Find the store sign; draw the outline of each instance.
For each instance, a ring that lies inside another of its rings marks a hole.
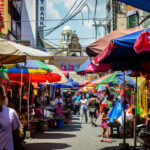
[[[39,21],[38,25],[39,27],[43,27],[46,26],[46,20],[45,22],[46,18],[46,0],[39,0],[38,2],[39,6],[38,13],[38,23]]]
[[[61,65],[61,70],[64,71],[77,71],[79,69],[79,65]]]
[[[0,0],[0,32],[4,34],[7,34],[7,8],[8,4],[7,0]]]

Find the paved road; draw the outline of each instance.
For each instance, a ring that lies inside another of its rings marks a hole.
[[[74,116],[73,121],[73,122],[67,125],[64,126],[66,127],[59,129],[50,129],[50,131],[42,133],[37,133],[31,136],[34,138],[30,139],[28,139],[27,138],[25,148],[26,146],[26,150],[63,150],[61,149],[70,150],[118,150],[118,146],[122,141],[122,139],[118,139],[114,138],[112,140],[114,141],[111,143],[107,143],[105,142],[101,143],[100,140],[100,135],[102,131],[100,127],[91,127],[91,125],[89,124],[84,124],[80,125],[79,118],[75,118]],[[127,139],[127,141],[131,146],[133,143],[133,139]]]

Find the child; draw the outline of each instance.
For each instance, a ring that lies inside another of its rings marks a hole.
[[[108,107],[104,107],[101,117],[102,122],[101,123],[101,128],[103,128],[103,132],[101,138],[101,142],[104,142],[103,137],[104,139],[104,137],[106,131],[106,138],[107,138],[106,142],[110,143],[113,141],[109,140],[109,131],[107,123],[107,120],[110,118],[108,117],[107,116],[109,109]]]

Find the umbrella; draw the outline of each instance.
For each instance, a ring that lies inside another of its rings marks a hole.
[[[76,82],[71,78],[69,78],[68,81],[68,83],[60,84],[54,84],[53,86],[57,88],[77,88],[78,87],[78,83]]]
[[[18,63],[17,66],[18,67],[30,68],[35,69],[41,69],[51,71],[53,70],[41,61],[37,60],[27,60],[26,63]]]
[[[124,73],[120,72],[116,72],[112,74],[107,77],[99,82],[99,84],[106,84],[110,83],[117,84],[123,84],[124,83],[123,79],[124,81],[123,77],[124,79]],[[126,84],[130,85],[134,87],[136,87],[136,84],[129,76],[125,75],[125,80]]]
[[[0,63],[3,64],[12,64],[16,63],[14,64],[21,62],[25,62],[27,58],[40,59],[49,59],[49,57],[50,57],[48,53],[44,52],[41,51],[36,49],[25,46],[9,41],[8,41],[4,39],[0,38]]]
[[[138,8],[145,11],[150,12],[150,1],[148,0],[141,0],[143,1],[139,0],[117,0],[120,1],[128,5],[130,5],[134,7]]]
[[[134,45],[140,36],[143,32],[143,31],[150,32],[150,29],[145,29],[147,30],[142,30],[125,36],[115,39],[109,43],[109,44],[99,55],[94,58],[94,61],[95,63],[110,64],[110,69],[117,70],[137,70],[146,72],[150,72],[149,66],[150,65],[146,63],[149,62],[150,55],[150,51],[144,51],[137,53],[134,49]]]
[[[19,73],[7,73],[10,80],[16,81],[20,81],[21,79],[21,75],[22,77],[22,81],[24,82],[28,81],[26,82],[36,82],[43,83],[47,81],[52,83],[57,82],[61,80],[61,76],[55,73],[48,72],[47,74],[22,74],[22,75]],[[31,76],[31,81],[30,79]]]
[[[48,67],[52,69],[52,73],[55,73],[61,76],[61,80],[56,83],[60,84],[67,83],[68,81],[68,80],[61,70],[59,70],[56,66],[52,65],[47,65]],[[49,84],[50,84],[50,83],[49,82]]]
[[[87,73],[93,73],[102,71],[103,72],[107,71],[110,67],[110,65],[106,65],[100,64],[100,66],[97,66],[92,63],[90,59],[89,59],[83,63],[77,71],[77,73],[81,75],[85,75]],[[103,67],[103,71],[102,69]]]
[[[87,53],[89,57],[94,57],[98,55],[104,48],[106,48],[110,41],[116,38],[124,36],[137,31],[142,30],[138,27],[130,29],[116,30],[114,31],[109,34],[108,34],[105,36],[99,39],[86,47],[86,53]]]

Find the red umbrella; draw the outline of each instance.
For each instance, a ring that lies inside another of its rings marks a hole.
[[[23,74],[23,79],[24,83],[26,81],[30,82],[29,81],[31,78],[31,82],[36,82],[43,83],[47,81],[51,83],[60,81],[61,80],[61,76],[55,73],[52,73],[50,72],[46,74]],[[10,80],[15,81],[20,81],[21,79],[21,74],[19,73],[7,73],[9,77]]]

